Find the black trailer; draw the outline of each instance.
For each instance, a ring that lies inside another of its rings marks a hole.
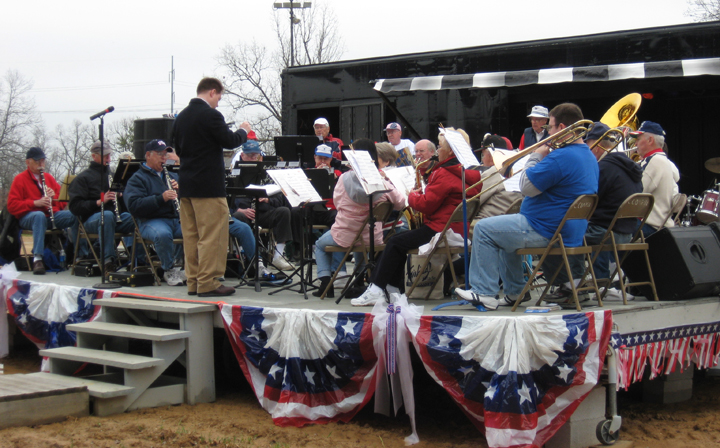
[[[632,92],[642,93],[643,101],[638,113],[639,120],[655,120],[665,128],[670,157],[681,171],[680,191],[690,194],[699,194],[709,187],[716,175],[703,168],[703,161],[720,155],[713,133],[720,117],[720,21],[505,44],[347,61],[289,68],[283,74],[283,131],[284,135],[313,134],[313,121],[321,116],[329,120],[332,134],[347,143],[364,136],[379,141],[385,139],[382,130],[387,122],[400,121],[407,130],[403,136],[411,139],[428,138],[436,142],[438,123],[466,129],[474,146],[478,145],[486,131],[506,136],[517,146],[524,128],[529,126],[526,116],[533,105],[553,106],[568,101],[580,105],[586,117],[597,121],[617,100]]]

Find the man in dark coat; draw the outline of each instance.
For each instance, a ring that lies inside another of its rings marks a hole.
[[[227,125],[222,114],[216,109],[224,91],[221,81],[215,78],[203,78],[197,86],[197,95],[177,117],[173,127],[173,142],[181,161],[179,173],[179,193],[181,200],[181,225],[184,238],[185,270],[187,277],[188,294],[204,297],[226,296],[235,293],[234,288],[222,285],[217,279],[224,276],[226,267],[229,224],[229,214],[225,190],[225,169],[222,148],[236,148],[245,142],[251,129],[247,122],[243,122],[237,131],[232,132]]]

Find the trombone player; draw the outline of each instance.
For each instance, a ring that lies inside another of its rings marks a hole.
[[[481,304],[488,309],[495,309],[501,305],[512,306],[525,285],[522,267],[522,257],[515,253],[516,249],[546,246],[572,203],[580,195],[597,193],[599,169],[595,158],[580,137],[551,152],[548,146],[539,147],[529,158],[520,178],[520,191],[525,197],[519,214],[490,217],[479,221],[474,228],[469,275],[470,290],[456,289],[458,297],[474,304]],[[551,136],[583,119],[582,111],[576,104],[564,103],[552,109],[549,114],[548,132]],[[566,222],[562,232],[564,240],[569,247],[581,245],[587,225],[586,221],[574,220]],[[502,278],[504,294],[500,299],[495,299],[499,291],[497,278]],[[528,294],[522,301],[530,299]]]

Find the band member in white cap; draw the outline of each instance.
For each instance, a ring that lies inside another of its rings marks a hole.
[[[532,126],[525,129],[522,137],[518,146],[518,150],[521,150],[543,140],[549,136],[548,131],[542,127],[547,125],[549,120],[548,108],[538,105],[532,107],[531,113],[527,116]]]
[[[329,121],[325,118],[321,117],[314,121],[314,127],[315,135],[325,144],[331,147],[333,151],[333,157],[339,160],[342,160],[342,156],[341,152],[343,143],[341,139],[334,137],[330,133]]]
[[[392,122],[387,125],[385,129],[389,143],[393,145],[400,155],[397,162],[398,166],[411,165],[410,159],[414,158],[415,154],[415,145],[410,139],[402,139],[402,128],[400,124],[395,122]],[[409,152],[409,157],[405,151],[405,147]]]

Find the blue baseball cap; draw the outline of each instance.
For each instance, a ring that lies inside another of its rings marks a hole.
[[[258,142],[254,140],[249,140],[242,145],[242,149],[243,153],[249,154],[256,153],[262,153],[260,146]]]
[[[590,131],[586,135],[584,138],[585,141],[592,140],[597,140],[601,137],[610,129],[608,125],[600,122],[595,122],[592,127]]]
[[[662,136],[665,136],[666,134],[662,127],[658,124],[654,122],[650,121],[644,121],[640,127],[637,131],[630,132],[629,135],[636,136],[642,135],[644,133],[649,133]]]
[[[145,145],[145,152],[154,151],[158,152],[165,151],[172,151],[172,149],[167,147],[166,143],[162,140],[158,139],[154,139],[149,142]]]
[[[43,151],[38,147],[32,147],[27,151],[26,156],[26,160],[28,159],[32,159],[36,161],[38,161],[46,158],[46,157]]]

